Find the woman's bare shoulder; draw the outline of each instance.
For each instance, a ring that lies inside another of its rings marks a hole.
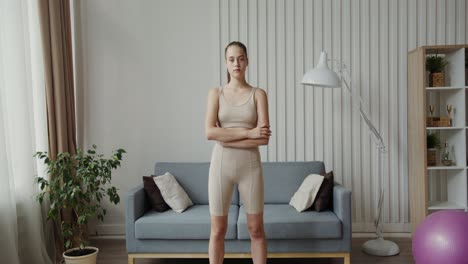
[[[255,91],[255,95],[258,96],[266,97],[267,95],[266,91],[263,89],[259,87],[257,87]]]
[[[208,96],[219,96],[220,90],[220,88],[218,87],[213,87],[215,88],[210,88],[208,94]]]

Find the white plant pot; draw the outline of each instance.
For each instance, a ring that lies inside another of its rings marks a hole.
[[[66,253],[73,251],[79,249],[77,248],[73,248],[66,251],[63,254],[64,259],[66,264],[96,264],[97,260],[97,255],[99,251],[99,249],[95,247],[85,247],[88,249],[93,249],[96,251],[88,255],[80,256],[67,256]]]

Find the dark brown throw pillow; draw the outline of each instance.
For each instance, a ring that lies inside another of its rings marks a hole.
[[[164,200],[161,194],[159,189],[154,181],[152,176],[143,176],[143,180],[144,188],[147,198],[151,205],[154,211],[163,212],[168,210],[170,208]]]
[[[332,209],[333,195],[333,190],[334,180],[333,171],[330,171],[324,175],[324,179],[320,187],[313,204],[312,203],[311,209],[315,210],[319,212]]]

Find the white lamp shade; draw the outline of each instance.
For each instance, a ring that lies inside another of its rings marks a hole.
[[[337,74],[328,67],[327,56],[326,52],[322,51],[320,55],[319,61],[316,67],[309,71],[305,73],[302,80],[302,84],[307,85],[317,86],[324,87],[340,87],[341,83],[340,79]]]

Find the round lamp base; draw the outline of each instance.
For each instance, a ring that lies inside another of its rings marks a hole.
[[[382,238],[376,238],[378,239],[369,240],[365,242],[362,246],[362,251],[366,253],[367,254],[377,256],[391,256],[399,254],[400,251],[398,245],[392,241],[386,240]]]

